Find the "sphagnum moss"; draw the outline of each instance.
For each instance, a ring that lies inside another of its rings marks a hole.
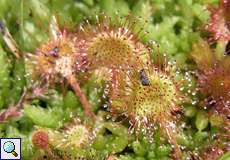
[[[174,101],[172,99],[173,95],[178,95],[178,86],[171,76],[163,70],[157,64],[155,74],[143,63],[147,58],[148,47],[140,43],[139,32],[134,32],[132,22],[128,21],[122,24],[113,25],[99,21],[98,26],[85,27],[79,32],[75,36],[80,38],[81,43],[77,42],[70,38],[69,44],[77,45],[76,49],[78,53],[86,53],[86,57],[90,59],[89,68],[85,68],[83,62],[83,71],[89,71],[100,70],[105,73],[108,73],[104,79],[110,78],[109,97],[113,98],[120,93],[120,97],[130,106],[119,106],[113,113],[120,111],[129,117],[132,125],[139,124],[145,128],[146,122],[151,126],[160,122],[161,127],[164,125],[162,116],[167,124],[165,128],[170,140],[172,140],[170,132],[170,127],[174,128],[173,123],[174,115],[173,111],[180,110],[179,100],[184,98],[175,96]],[[50,15],[49,8],[52,3],[50,11],[61,12],[62,21],[66,16],[68,20],[77,22],[85,15],[91,15],[91,9],[97,12],[104,9],[114,18],[114,10],[121,9],[123,14],[132,10],[137,13],[150,20],[147,27],[143,27],[151,30],[149,37],[156,38],[160,43],[171,55],[189,52],[194,33],[199,36],[197,31],[198,23],[202,23],[207,17],[203,11],[204,7],[200,1],[180,0],[175,2],[163,1],[145,2],[141,0],[137,2],[108,0],[96,1],[86,0],[81,2],[69,0],[68,3],[56,1],[39,2],[31,7],[21,0],[21,8],[25,9],[20,20],[25,18],[25,22],[19,22],[18,17],[19,10],[17,5],[11,6],[3,4],[15,4],[4,0],[0,1],[0,16],[4,16],[13,34],[17,29],[22,27],[23,32],[25,27],[26,33],[29,29],[30,34],[24,33],[16,40],[21,42],[25,35],[26,48],[37,48],[38,46],[33,44],[29,44],[31,37],[43,37],[40,27],[35,26],[39,23],[50,21],[47,15]],[[119,134],[119,129],[112,126],[107,127],[109,133],[105,132],[99,137],[108,136],[108,147],[105,147],[104,152],[119,153],[119,154],[108,156],[108,159],[162,159],[169,158],[170,151],[165,147],[154,147],[155,152],[146,154],[135,151],[131,154],[129,145],[125,150],[129,136]],[[182,153],[190,155],[190,150],[194,152],[190,159],[199,157],[197,150],[194,146],[198,146],[203,144],[202,139],[206,141],[207,135],[213,136],[212,140],[217,142],[222,145],[226,140],[215,140],[216,134],[216,128],[212,127],[217,125],[215,118],[209,119],[209,111],[204,110],[190,115],[183,129],[184,133],[190,135],[196,132],[191,117],[197,116],[195,125],[199,131],[191,138],[186,141],[191,141],[190,148],[186,148]],[[203,91],[204,97],[207,101],[210,94],[220,103],[227,103],[226,95],[224,99],[220,98],[228,92],[228,70],[224,69],[227,65],[222,65],[222,60],[218,66],[209,68],[208,73],[199,73],[198,82]],[[42,48],[55,58],[51,58],[51,70],[45,74],[49,65],[43,65],[38,69],[46,75],[45,82],[61,82],[70,74],[78,74],[78,66],[73,63],[68,57],[76,58],[67,54],[60,56],[64,58],[56,57],[56,53],[59,49],[54,46],[49,49]],[[222,40],[227,44],[229,39],[229,0],[220,0],[221,4],[216,10],[212,11],[208,30],[213,33],[215,41]],[[4,126],[0,128],[0,135],[9,136],[18,129],[24,134],[25,127],[31,129],[30,122],[21,117],[16,121],[18,127],[12,127],[16,123],[12,120],[6,132]],[[216,159],[227,150],[221,150],[221,146],[210,146],[204,154],[204,159]],[[72,150],[64,152],[63,156],[59,156],[47,155],[48,159],[96,159],[95,157],[77,156],[72,155]],[[75,127],[68,128],[69,132],[58,129],[64,133],[58,138],[62,139],[63,134],[76,135],[81,131],[84,133],[82,125],[76,124],[79,132],[75,132]],[[10,49],[14,52],[16,56],[21,56],[16,47],[11,44]],[[68,111],[69,107],[62,108],[61,104],[54,107],[64,112]],[[215,112],[223,114],[227,110],[221,111],[214,105],[209,108],[215,108]],[[71,141],[68,145],[78,146],[74,137]],[[114,141],[110,139],[114,133],[120,135]],[[128,137],[121,146],[117,145],[124,137]],[[136,104],[132,101],[127,101],[131,97],[139,97],[134,100]],[[100,160],[105,158],[108,154],[102,154]],[[228,158],[229,154],[228,152],[221,159]],[[147,118],[143,115],[149,115],[154,113],[154,115]],[[10,38],[5,36],[4,39],[9,42]],[[120,102],[110,102],[118,106]],[[29,124],[28,127],[23,126],[19,123],[25,124]],[[226,47],[226,56],[228,53],[229,47]],[[130,110],[126,108],[131,106],[135,106]],[[160,134],[156,140],[163,138]],[[199,68],[200,72],[206,72],[203,69]],[[75,80],[71,79],[74,85],[76,86]],[[157,140],[152,145],[158,145]],[[219,107],[226,109],[226,105]],[[134,123],[141,120],[144,120],[140,123]],[[170,106],[170,101],[175,103]],[[138,116],[137,121],[133,117]],[[198,99],[199,95],[193,96]],[[144,23],[139,23],[139,27]],[[190,96],[186,92],[185,96]],[[164,114],[164,110],[169,111]],[[166,141],[162,142],[165,146]],[[12,0],[14,3],[18,0]],[[36,79],[44,82],[42,79]],[[39,119],[39,116],[33,119]],[[68,45],[64,45],[66,49]],[[182,57],[186,57],[185,53]],[[213,91],[209,91],[211,87]],[[41,159],[45,159],[41,155]],[[30,1],[34,4],[35,1]],[[9,69],[10,72],[14,69]],[[33,27],[37,32],[35,33]],[[75,68],[73,72],[72,67]],[[224,91],[222,94],[220,90]]]

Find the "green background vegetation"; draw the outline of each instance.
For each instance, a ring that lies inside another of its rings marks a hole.
[[[49,24],[52,15],[56,16],[61,27],[63,27],[73,30],[86,18],[93,20],[96,15],[103,12],[115,19],[118,16],[124,16],[130,13],[135,16],[141,18],[137,25],[150,33],[142,38],[143,43],[152,40],[159,42],[161,52],[165,52],[172,60],[176,60],[177,66],[183,70],[190,67],[189,54],[191,51],[193,43],[203,36],[201,31],[209,17],[209,13],[206,7],[207,4],[217,4],[219,0],[0,0],[0,18],[8,28],[13,37],[19,46],[20,51],[33,53],[37,47],[48,40],[49,36],[48,32]],[[88,152],[96,159],[103,159],[102,156],[114,153],[118,153],[119,160],[143,160],[170,159],[169,154],[173,148],[167,143],[162,143],[160,139],[160,131],[157,130],[154,136],[154,142],[150,143],[145,137],[138,141],[133,137],[128,135],[128,126],[119,124],[106,119],[109,113],[102,111],[101,103],[97,101],[101,98],[100,88],[93,79],[82,86],[97,114],[103,120],[97,125],[101,125],[101,131],[90,150],[84,153],[87,157]],[[23,159],[29,159],[37,154],[42,154],[37,149],[32,146],[31,139],[31,133],[38,127],[57,129],[62,127],[65,123],[71,121],[70,113],[73,113],[84,119],[85,117],[78,99],[71,90],[67,90],[65,95],[63,96],[59,87],[51,90],[46,94],[47,98],[42,102],[36,99],[24,106],[23,115],[20,117],[0,124],[0,137],[21,137],[23,142],[22,149]],[[2,38],[0,39],[0,109],[5,109],[10,106],[15,105],[21,97],[24,87],[28,85],[28,77],[26,76],[30,69],[26,67],[23,59],[16,59],[7,47]],[[186,151],[196,152],[211,141],[210,137],[217,132],[216,125],[217,120],[212,120],[208,117],[206,112],[191,105],[185,105],[184,118],[187,129],[177,136],[178,143],[184,146]],[[221,160],[226,160],[230,157],[226,154]],[[106,136],[105,129],[112,133]],[[185,159],[188,156],[188,152],[184,152]]]

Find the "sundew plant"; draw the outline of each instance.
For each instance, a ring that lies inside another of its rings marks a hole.
[[[22,160],[29,160],[230,160],[230,0],[224,0],[0,0],[0,138],[22,138]]]

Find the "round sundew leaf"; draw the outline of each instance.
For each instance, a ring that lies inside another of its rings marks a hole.
[[[81,148],[82,145],[87,145],[91,142],[89,140],[90,136],[90,132],[86,126],[82,125],[75,125],[74,127],[69,129],[70,130],[67,130],[65,135],[67,136],[66,139],[66,143],[69,143],[69,147],[70,147],[73,146],[71,147]],[[63,144],[64,146],[66,145],[64,144]]]
[[[49,138],[49,143],[53,146],[55,147],[60,145],[61,144],[63,139],[64,139],[64,134],[58,131],[54,131],[50,129],[47,129],[48,134]]]
[[[158,76],[158,73],[153,73],[152,75],[148,76],[149,81],[149,85],[145,86],[146,85],[142,85],[138,82],[134,82],[134,86],[131,86],[132,90],[129,94],[129,101],[126,102],[128,106],[127,108],[128,114],[133,115],[138,119],[142,121],[146,118],[151,121],[155,121],[162,116],[163,118],[168,119],[170,115],[171,110],[175,107],[175,103],[174,102],[177,95],[177,91],[173,82],[169,78],[164,75],[159,74]],[[120,103],[125,103],[121,100],[122,98],[123,97],[118,97],[121,98],[116,100],[121,102]],[[118,103],[117,103],[115,98],[115,100],[116,104],[120,104]]]
[[[100,63],[105,66],[113,65],[116,66],[121,66],[125,63],[127,66],[129,61],[131,64],[135,62],[135,57],[133,51],[134,49],[130,41],[120,38],[105,36],[99,36],[90,46],[88,50],[88,53],[91,55],[95,55],[95,61],[99,61],[97,62]]]

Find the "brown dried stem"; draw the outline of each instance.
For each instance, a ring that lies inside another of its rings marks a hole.
[[[67,79],[67,80],[70,85],[74,91],[77,96],[78,96],[82,105],[84,109],[85,114],[94,119],[96,118],[95,114],[92,112],[91,107],[91,106],[88,101],[85,95],[82,91],[79,85],[79,84],[74,76],[75,75],[71,75],[65,78]]]
[[[0,31],[3,37],[3,39],[7,45],[8,47],[14,55],[18,58],[22,56],[22,55],[18,48],[17,44],[11,35],[8,29],[3,23],[3,22],[0,21]]]
[[[170,144],[174,145],[174,157],[176,160],[180,160],[184,159],[181,157],[183,157],[180,147],[176,141],[176,140],[173,134],[173,130],[171,126],[168,124],[167,125],[167,121],[162,121],[161,124],[162,127],[165,128],[167,136],[168,136],[169,142]]]
[[[20,113],[21,108],[22,110],[23,104],[27,99],[27,95],[28,95],[27,89],[25,89],[20,99],[16,105],[12,106],[11,106],[5,110],[0,113],[0,123],[6,122],[7,120],[11,118],[17,117],[21,114]]]

